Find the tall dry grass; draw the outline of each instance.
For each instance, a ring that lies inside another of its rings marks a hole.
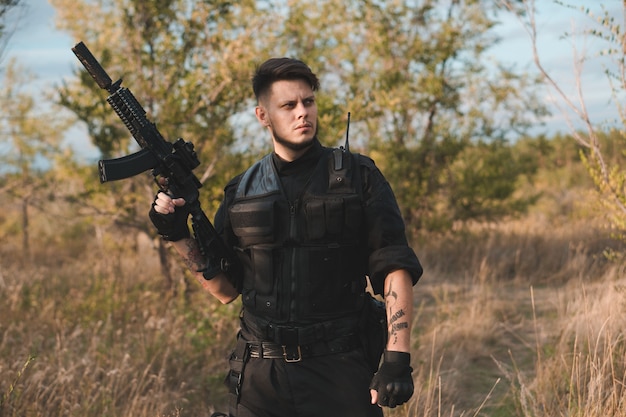
[[[148,246],[139,247],[121,237],[102,243],[84,236],[84,246],[80,254],[67,253],[61,246],[51,252],[49,247],[36,247],[36,264],[21,264],[19,253],[8,246],[2,246],[0,290],[0,388],[1,395],[0,413],[3,417],[22,416],[151,416],[206,415],[225,404],[222,384],[225,360],[234,337],[234,327],[238,311],[236,306],[221,306],[197,292],[175,294],[165,290],[159,278],[156,253]]]
[[[552,342],[551,351],[545,352],[544,345],[537,342],[534,378],[530,378],[512,359],[513,366],[500,362],[499,367],[511,382],[512,392],[516,393],[520,415],[527,416],[538,416],[543,415],[593,417],[626,415],[626,344],[624,340],[626,298],[624,270],[620,269],[599,282],[588,283],[582,282],[570,283],[558,310],[558,331]]]
[[[416,395],[407,407],[386,414],[390,416],[515,416],[525,417],[584,416],[626,416],[624,385],[626,381],[626,346],[624,342],[626,298],[626,261],[618,256],[607,257],[624,250],[624,244],[606,237],[606,231],[587,220],[548,224],[540,218],[531,217],[496,225],[475,225],[460,233],[430,241],[422,250],[427,273],[417,288],[418,313],[414,325],[416,331],[413,355]]]
[[[427,272],[415,289],[414,343],[412,353],[416,392],[409,404],[386,412],[387,417],[520,416],[626,416],[624,398],[626,263],[618,257],[610,260],[604,255],[624,249],[623,245],[606,237],[606,232],[587,221],[555,221],[538,216],[496,224],[473,225],[445,236],[431,236],[415,245]],[[133,234],[117,230],[103,230],[87,225],[62,236],[42,233],[32,245],[32,260],[24,260],[17,233],[4,233],[0,256],[0,416],[112,416],[208,416],[215,410],[227,410],[226,391],[222,383],[227,366],[226,357],[234,341],[239,304],[222,306],[199,291],[186,291],[182,281],[176,294],[165,289],[159,274],[157,253],[146,238],[138,243]],[[179,277],[183,266],[176,266]]]

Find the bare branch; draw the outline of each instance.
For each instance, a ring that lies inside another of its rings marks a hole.
[[[586,56],[584,52],[579,54],[576,45],[572,42],[574,58],[574,73],[576,85],[576,101],[563,91],[560,84],[550,75],[543,65],[538,52],[538,47],[535,0],[523,0],[526,21],[520,14],[515,14],[530,38],[534,63],[540,73],[550,87],[556,92],[562,103],[574,113],[583,124],[585,134],[575,128],[567,112],[562,111],[572,135],[578,143],[589,150],[592,162],[599,172],[600,176],[598,185],[615,208],[626,216],[626,208],[624,195],[625,191],[616,186],[602,151],[597,130],[590,119],[583,91],[582,74]],[[626,35],[622,35],[621,44],[622,58],[619,62],[619,71],[622,87],[626,85],[626,64],[623,59],[626,54]],[[509,0],[500,0],[500,3],[510,11],[515,12]],[[626,122],[626,118],[617,98],[616,101],[622,122]],[[609,75],[609,82],[615,99],[617,90]],[[623,8],[626,14],[626,2]]]

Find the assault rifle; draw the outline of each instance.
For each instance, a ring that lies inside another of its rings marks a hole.
[[[146,118],[146,113],[129,89],[121,86],[121,79],[113,83],[112,80],[84,43],[80,42],[71,49],[88,72],[94,79],[100,88],[107,90],[109,94],[107,101],[124,123],[141,148],[138,152],[123,157],[99,161],[98,166],[101,183],[128,178],[151,169],[155,179],[167,178],[167,191],[174,197],[183,197],[190,214],[194,236],[207,265],[202,271],[206,280],[211,279],[220,272],[228,270],[235,260],[234,252],[226,246],[201,208],[199,200],[199,189],[202,185],[198,178],[192,172],[200,163],[192,143],[179,138],[173,143],[166,141],[155,125]]]

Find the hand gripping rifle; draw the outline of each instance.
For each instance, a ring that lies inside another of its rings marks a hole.
[[[190,213],[195,239],[206,262],[206,267],[199,272],[203,272],[205,279],[210,280],[219,273],[227,271],[235,262],[235,253],[226,246],[201,208],[199,200],[199,189],[202,185],[192,171],[200,164],[193,144],[180,138],[174,144],[166,141],[153,123],[146,118],[146,113],[128,88],[121,87],[122,79],[113,83],[109,76],[83,42],[79,42],[71,49],[88,72],[94,79],[100,88],[107,90],[110,94],[107,101],[119,116],[142,149],[136,153],[115,159],[100,160],[98,164],[101,183],[128,178],[151,169],[155,180],[160,176],[168,179],[168,191],[173,197],[183,197]]]

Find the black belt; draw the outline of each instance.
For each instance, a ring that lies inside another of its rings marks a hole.
[[[314,344],[319,341],[331,341],[353,333],[357,330],[359,322],[357,316],[350,316],[303,326],[287,326],[274,323],[255,317],[248,313],[244,313],[243,320],[247,328],[253,333],[255,337],[262,340],[271,341],[278,345],[294,345],[292,346]]]
[[[306,345],[282,345],[271,342],[247,342],[249,355],[252,358],[276,359],[281,358],[288,362],[298,362],[305,358],[345,352],[353,350],[359,346],[359,341],[356,335],[350,335],[327,341],[321,341]]]

